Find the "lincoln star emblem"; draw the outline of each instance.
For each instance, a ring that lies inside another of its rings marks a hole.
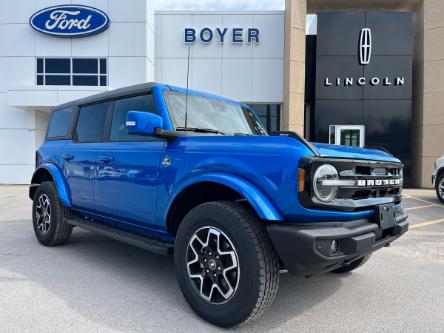
[[[370,63],[372,45],[371,32],[370,28],[363,28],[360,33],[359,44],[359,60],[361,65],[366,65]]]

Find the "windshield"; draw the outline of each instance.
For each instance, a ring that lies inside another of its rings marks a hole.
[[[164,95],[175,129],[183,129],[185,126],[186,99],[188,104],[187,117],[187,128],[192,129],[209,129],[228,134],[263,135],[268,135],[260,121],[252,111],[237,104],[218,100],[210,98],[188,94],[187,99],[186,94],[177,92],[165,91]]]

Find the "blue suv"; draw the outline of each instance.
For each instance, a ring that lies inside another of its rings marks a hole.
[[[408,229],[407,215],[401,209],[402,163],[390,154],[380,150],[309,143],[294,132],[267,133],[256,114],[246,105],[216,96],[155,83],[148,83],[107,92],[61,105],[53,111],[44,142],[36,154],[36,170],[32,178],[29,195],[33,202],[33,227],[38,241],[48,247],[68,242],[74,227],[79,227],[111,237],[162,255],[173,254],[178,281],[185,298],[197,314],[214,324],[225,327],[239,325],[259,316],[272,302],[276,294],[280,271],[307,276],[328,272],[342,273],[351,271],[364,263],[373,251],[388,245]]]

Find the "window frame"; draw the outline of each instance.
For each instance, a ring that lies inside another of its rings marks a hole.
[[[109,121],[110,108],[114,105],[112,100],[98,100],[100,101],[89,102],[91,103],[86,103],[81,105],[77,105],[76,109],[75,120],[75,126],[73,126],[71,134],[72,143],[81,144],[102,143],[105,142],[105,135],[107,130],[107,126]],[[76,134],[76,131],[78,124],[81,108],[99,104],[103,104],[105,103],[109,103],[106,111],[104,125],[101,136],[100,141],[84,141],[80,142]]]
[[[149,94],[153,96],[154,107],[157,109],[155,96],[151,90],[140,93],[128,93],[127,95],[119,96],[114,96],[101,100],[97,100],[89,102],[82,104],[77,104],[73,106],[74,110],[74,114],[71,128],[69,138],[72,142],[77,144],[90,143],[116,143],[120,142],[135,143],[144,143],[164,141],[165,143],[168,139],[153,136],[152,139],[145,141],[132,141],[125,140],[119,141],[111,141],[110,137],[114,107],[115,100],[117,100],[140,96]],[[109,103],[105,120],[101,141],[87,142],[79,142],[76,137],[75,133],[77,126],[81,108],[84,107],[97,104],[105,103]],[[159,116],[163,118],[161,112],[159,112]]]
[[[137,142],[141,143],[157,141],[167,141],[163,138],[162,138],[151,136],[146,136],[150,139],[148,140],[140,141],[142,140],[111,140],[111,136],[112,122],[115,109],[115,102],[126,99],[142,96],[148,96],[148,95],[152,96],[154,109],[155,108],[157,111],[154,94],[150,91],[145,93],[140,93],[122,96],[115,98],[113,98],[112,103],[112,108],[110,112],[109,119],[109,123],[105,131],[107,134],[106,136],[107,140],[103,142],[115,143],[118,142]],[[160,112],[156,112],[158,113],[153,113],[163,118]]]
[[[70,84],[68,85],[62,85],[60,86],[79,87],[109,87],[109,62],[107,57],[48,57],[42,56],[44,57],[36,57],[35,66],[35,86],[58,86],[56,85],[46,85],[46,76],[68,76]],[[46,59],[64,59],[69,60],[70,66],[70,73],[46,73]],[[91,59],[97,61],[97,73],[74,73],[74,66],[73,62],[78,59]],[[97,78],[97,85],[74,85],[74,76],[89,76]],[[105,72],[101,73],[101,60],[105,60]],[[38,71],[38,60],[42,60],[42,72]],[[105,85],[101,85],[101,78],[105,76],[106,80]],[[38,84],[38,78],[40,75],[42,78],[42,85]]]
[[[76,115],[77,111],[75,106],[66,106],[68,107],[61,108],[57,108],[52,111],[49,119],[48,124],[46,131],[45,137],[44,141],[52,141],[69,140],[72,136],[73,125],[76,118]],[[67,109],[71,107],[71,118],[67,133],[65,136],[60,136],[48,137],[50,125],[53,119],[54,113],[57,111]]]

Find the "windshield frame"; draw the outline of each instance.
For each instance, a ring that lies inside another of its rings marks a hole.
[[[213,128],[205,127],[208,129],[223,132],[224,135],[237,135],[260,136],[267,136],[269,135],[264,125],[256,114],[253,109],[239,102],[234,101],[217,96],[215,96],[198,93],[194,91],[187,91],[181,89],[181,90],[163,90],[163,96],[171,121],[174,131],[177,128],[184,128],[184,124],[179,124],[175,115],[175,111],[173,107],[170,103],[169,94],[183,95],[184,99],[188,93],[188,97],[194,97],[211,100],[232,105],[240,108],[242,112],[240,112],[252,133],[234,132],[224,131],[219,128]],[[195,131],[196,134],[206,134],[202,131]],[[191,124],[187,124],[190,129],[197,126],[192,126]],[[257,127],[251,124],[257,124]],[[199,128],[200,129],[206,129],[204,128]]]

